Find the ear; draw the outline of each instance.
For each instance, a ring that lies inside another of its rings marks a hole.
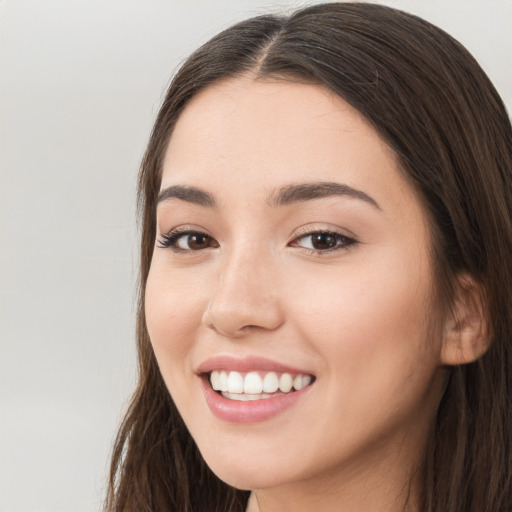
[[[490,346],[490,338],[486,307],[482,287],[471,277],[465,274],[458,278],[458,285],[452,313],[448,319],[445,328],[445,334],[441,354],[441,363],[447,365],[460,365],[472,362],[482,356]]]

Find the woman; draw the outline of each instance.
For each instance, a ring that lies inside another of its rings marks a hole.
[[[213,38],[187,60],[172,82],[158,116],[142,166],[139,185],[142,220],[141,286],[138,331],[140,381],[117,439],[112,464],[108,510],[243,511],[418,511],[503,512],[512,510],[510,385],[512,276],[508,263],[512,248],[512,131],[504,106],[488,78],[464,48],[445,33],[419,18],[383,6],[354,3],[307,7],[288,17],[262,16],[240,23]]]

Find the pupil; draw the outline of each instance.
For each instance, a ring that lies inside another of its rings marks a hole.
[[[190,235],[189,240],[189,247],[192,249],[200,249],[204,248],[207,244],[208,240],[208,236],[201,234],[193,234],[195,235]]]
[[[312,244],[314,248],[320,250],[325,249],[329,249],[335,247],[337,242],[335,235],[327,233],[319,233],[312,236]]]

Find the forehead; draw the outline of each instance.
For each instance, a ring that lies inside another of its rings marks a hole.
[[[293,183],[321,181],[339,182],[376,192],[387,200],[383,192],[391,190],[396,199],[406,195],[409,201],[415,194],[400,172],[396,156],[362,115],[344,100],[322,86],[275,79],[258,80],[251,77],[237,77],[217,83],[205,89],[191,100],[179,118],[168,145],[163,167],[162,188],[175,184],[202,185],[215,194],[260,192],[267,195],[277,188]]]
[[[182,145],[193,146],[200,152],[193,155],[200,156],[202,152],[213,151],[235,157],[237,147],[248,149],[266,144],[267,149],[278,145],[283,149],[303,147],[303,142],[307,140],[311,149],[317,142],[327,142],[333,138],[340,140],[336,133],[358,132],[357,137],[368,137],[380,141],[369,124],[365,122],[361,114],[344,100],[322,86],[293,82],[281,79],[254,79],[247,76],[225,80],[208,87],[193,98],[181,114],[171,138],[168,153],[173,152],[173,159],[179,157]]]

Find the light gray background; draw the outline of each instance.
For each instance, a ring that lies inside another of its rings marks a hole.
[[[0,512],[90,512],[101,510],[108,456],[115,430],[135,379],[133,320],[137,249],[134,205],[136,171],[166,84],[181,60],[200,43],[234,21],[268,9],[300,4],[285,1],[113,0],[91,1],[0,0],[0,258],[1,341],[0,364]],[[512,102],[512,0],[390,0],[382,2],[414,12],[437,24],[462,41],[481,62],[509,106]]]

